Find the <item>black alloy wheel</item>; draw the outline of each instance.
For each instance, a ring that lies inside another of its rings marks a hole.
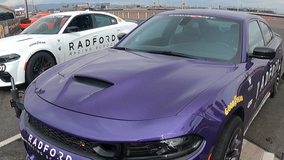
[[[31,83],[34,79],[45,71],[50,68],[56,64],[55,61],[51,55],[45,52],[39,52],[32,56],[28,62],[26,69],[26,82],[27,84]]]
[[[277,70],[277,71],[276,75],[277,73],[276,81],[273,85],[273,87],[271,93],[270,98],[275,98],[276,95],[278,91],[281,84],[282,77],[281,76],[281,68],[282,64],[281,61]]]

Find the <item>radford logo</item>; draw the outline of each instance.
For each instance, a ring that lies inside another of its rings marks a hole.
[[[27,141],[26,139],[25,141],[31,148],[42,156],[46,158],[47,159],[67,160],[72,160],[72,157],[69,155],[63,155],[65,154],[61,151],[56,150],[56,149],[51,147],[47,144],[45,144],[41,141],[36,138],[32,135],[30,134]]]
[[[266,71],[264,75],[262,76],[260,80],[257,84],[257,90],[256,97],[254,98],[258,99],[259,97],[259,95],[263,95],[264,92],[263,92],[265,88],[269,83],[271,80],[271,78],[275,76],[278,70],[279,72],[281,68],[281,66],[279,60],[279,59],[275,62],[276,63],[270,66],[270,70]]]
[[[116,42],[117,40],[115,35],[111,35],[111,36],[108,35],[104,37],[95,37],[91,39],[86,39],[82,41],[74,42],[70,42],[69,45],[69,55],[85,53],[86,51],[86,53],[97,50],[113,46]]]

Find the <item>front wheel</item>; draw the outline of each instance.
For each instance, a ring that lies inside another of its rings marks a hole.
[[[26,69],[26,82],[27,84],[31,83],[34,79],[42,73],[56,64],[55,61],[51,55],[45,52],[39,52],[32,56],[28,62]]]
[[[239,160],[241,152],[243,139],[243,124],[242,120],[239,116],[233,115],[232,116],[228,121],[223,129],[221,134],[216,143],[210,160]]]

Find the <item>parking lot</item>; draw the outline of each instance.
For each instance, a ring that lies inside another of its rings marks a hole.
[[[284,149],[284,117],[283,119],[284,111],[284,101],[283,97],[284,93],[284,84],[280,88],[278,93],[274,99],[269,99],[251,125],[247,132],[245,136],[246,139],[252,142],[270,152],[273,152],[279,159]],[[9,101],[11,98],[10,91],[10,87],[6,87],[4,88],[0,88],[0,128],[0,160],[21,160],[25,159],[25,152],[22,140],[19,137],[19,129],[18,125],[19,121],[15,116],[14,110],[10,106]],[[274,31],[278,33],[284,38],[284,18],[263,17],[267,19],[273,28]],[[17,87],[21,90],[25,90],[26,86],[24,85]],[[138,22],[142,22],[141,17],[139,17]],[[137,20],[137,17],[131,18]],[[134,15],[139,16],[135,12]],[[144,12],[142,15],[146,15]],[[282,69],[283,72],[283,66]]]

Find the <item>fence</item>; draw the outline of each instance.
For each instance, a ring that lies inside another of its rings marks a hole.
[[[19,25],[20,19],[18,18],[13,18],[15,19],[3,20],[5,21],[0,21],[0,38],[2,38],[14,35],[19,34],[19,33],[21,30]]]
[[[141,19],[139,20],[144,20],[156,14],[167,10],[119,10],[117,11],[105,11],[107,12],[115,15],[123,19],[130,19],[137,20]]]
[[[162,10],[164,9],[156,10],[144,10],[140,9],[142,10],[120,10],[108,11],[104,11],[113,14],[123,19],[143,20],[144,20],[156,14],[162,12],[167,11],[169,10]],[[255,12],[250,12],[250,13],[258,15],[262,17],[268,21],[269,23],[272,21],[277,21],[281,19],[282,20],[284,19],[284,15],[271,14]]]
[[[144,20],[158,13],[163,12],[168,10],[158,9],[154,10],[138,10],[134,9],[136,10],[120,10],[108,11],[104,11],[113,14],[123,19],[143,20]],[[19,21],[20,23],[21,18],[17,18],[8,20],[2,21],[0,21],[0,38],[2,38],[18,34],[21,30],[19,26]],[[264,14],[258,14],[261,16],[269,22],[279,26],[281,25],[282,27],[284,16],[282,15],[267,14],[263,13]],[[281,21],[278,20],[282,19],[281,20]],[[258,13],[253,13],[256,14]]]

